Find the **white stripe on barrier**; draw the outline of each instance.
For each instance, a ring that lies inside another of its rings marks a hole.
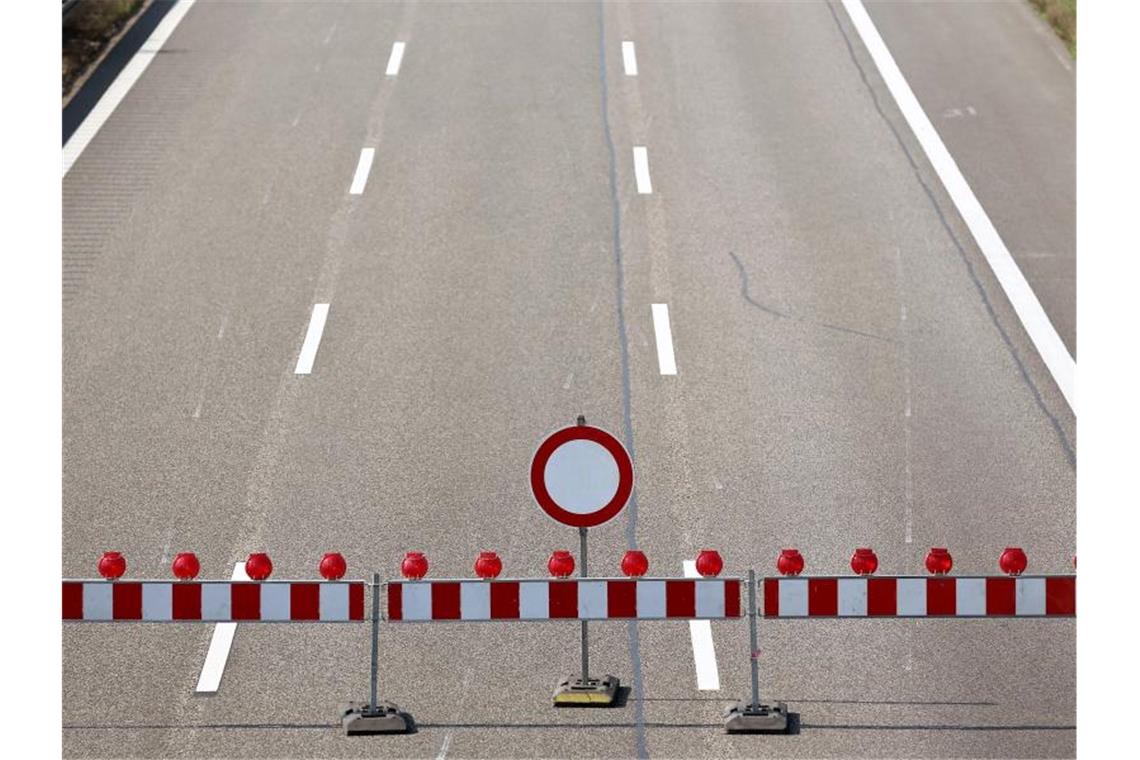
[[[281,585],[263,584],[260,590],[260,619],[264,621],[276,621],[289,620],[291,608],[290,585]]]
[[[708,581],[696,580],[695,585],[695,609],[697,617],[710,617],[719,618],[725,616],[725,589],[722,581]]]
[[[782,616],[800,617],[808,615],[808,580],[800,578],[795,578],[779,583],[779,596],[778,601]]]
[[[925,616],[927,611],[926,598],[927,583],[925,578],[898,578],[897,583],[897,615],[902,616]]]
[[[984,616],[986,612],[986,585],[985,578],[959,578],[956,583],[956,614],[960,616]]]
[[[636,585],[636,601],[639,618],[664,618],[666,614],[666,587],[664,581],[639,581]]]
[[[427,584],[405,584],[402,588],[403,618],[407,620],[430,620],[432,616],[431,586]]]
[[[1044,615],[1046,610],[1045,595],[1045,579],[1036,577],[1032,578],[1025,578],[1017,577],[1015,587],[1015,609],[1017,615]]]
[[[201,603],[202,621],[231,621],[231,583],[218,583],[203,583],[201,591]]]
[[[606,581],[595,581],[583,580],[578,583],[578,600],[579,616],[589,618],[608,618],[607,591],[608,585]]]
[[[321,584],[319,588],[319,613],[322,620],[349,620],[349,586],[345,584]]]
[[[866,616],[868,609],[868,586],[865,578],[838,578],[838,616]]]
[[[142,583],[142,620],[159,620],[163,621],[172,619],[172,586],[168,583]]]
[[[519,605],[520,619],[549,619],[549,585],[544,581],[540,582],[520,582],[519,587]]]
[[[113,590],[111,582],[103,584],[83,584],[83,594],[84,616],[86,620],[111,620],[113,616]]]
[[[460,583],[460,617],[464,620],[490,620],[490,588],[489,584],[479,581]]]

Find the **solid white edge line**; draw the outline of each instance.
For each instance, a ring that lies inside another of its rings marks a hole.
[[[329,309],[329,303],[314,304],[307,331],[295,369],[295,374],[302,374],[307,375],[311,373],[317,351],[319,347]]]
[[[80,125],[73,133],[63,148],[63,177],[67,174],[87,146],[159,52],[184,16],[194,4],[196,0],[180,0],[167,13],[138,51],[121,71]]]
[[[1034,345],[1070,407],[1076,413],[1075,383],[1076,364],[1006,246],[918,101],[860,0],[842,0],[843,5],[888,88],[986,259]]]
[[[358,195],[362,194],[366,185],[374,158],[375,152],[375,148],[363,148],[361,152],[350,188],[350,194],[354,195]]]
[[[405,48],[405,42],[393,42],[390,57],[387,64],[386,73],[387,76],[395,76],[398,74]]]
[[[638,72],[635,48],[634,42],[630,41],[622,41],[622,51],[624,71],[626,76],[637,76]]]
[[[676,375],[677,371],[667,304],[655,303],[652,307],[652,312],[659,366],[660,375]]]
[[[697,686],[699,691],[716,691],[720,689],[720,684],[710,620],[691,620],[689,624],[691,641],[697,678]],[[683,560],[684,577],[695,578],[699,577],[694,560]]]
[[[636,183],[639,194],[652,194],[652,188],[649,171],[647,152],[647,148],[643,146],[636,146],[633,148],[634,158]]]
[[[236,623],[229,622],[215,624],[207,655],[195,689],[199,693],[216,693],[219,687],[236,630]],[[250,580],[245,572],[244,562],[237,562],[234,567],[230,580]]]

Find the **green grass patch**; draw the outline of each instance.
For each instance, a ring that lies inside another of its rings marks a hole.
[[[1048,22],[1075,58],[1076,52],[1076,0],[1028,0]]]
[[[115,38],[144,5],[144,0],[81,0],[63,20],[62,37],[62,95],[66,97],[75,85],[102,53],[111,40]]]

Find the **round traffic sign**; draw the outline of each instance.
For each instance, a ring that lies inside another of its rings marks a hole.
[[[633,488],[633,469],[629,454],[619,440],[607,431],[588,425],[580,424],[561,429],[548,436],[538,447],[532,459],[530,471],[530,483],[535,500],[547,515],[561,523],[575,527],[596,527],[616,517],[626,505]]]

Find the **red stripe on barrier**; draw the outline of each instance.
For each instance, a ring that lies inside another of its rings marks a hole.
[[[836,616],[838,612],[838,583],[836,578],[813,578],[808,580],[808,616]]]
[[[113,610],[112,617],[116,620],[142,620],[142,583],[117,581],[113,583],[112,600]]]
[[[957,610],[956,599],[956,578],[927,578],[926,596],[927,616],[954,616]]]
[[[320,586],[316,583],[291,583],[290,588],[290,620],[320,620]]]
[[[1046,579],[1046,615],[1071,616],[1076,615],[1076,577],[1052,577]]]
[[[878,578],[870,577],[867,584],[867,616],[894,616],[897,612],[897,583],[895,578]]]
[[[387,602],[388,609],[387,611],[389,620],[396,621],[402,620],[402,583],[389,583],[388,587]],[[352,600],[350,591],[350,618],[352,610]]]
[[[256,583],[246,583],[241,582],[231,584],[231,620],[260,620],[260,586]]]
[[[201,605],[202,585],[195,583],[174,583],[172,587],[172,620],[201,620]]]
[[[364,584],[360,582],[352,582],[349,587],[349,620],[364,620]]]
[[[779,580],[775,578],[765,578],[763,581],[763,614],[768,617],[775,617],[779,615]]]
[[[519,601],[520,589],[518,581],[507,581],[490,584],[490,618],[495,619],[519,619]]]
[[[666,617],[695,617],[696,613],[695,594],[695,580],[666,580]]]
[[[549,585],[549,618],[578,618],[578,581],[551,581]]]
[[[607,585],[607,616],[611,618],[635,618],[637,614],[636,596],[637,582],[633,580],[610,580]]]
[[[724,583],[725,603],[725,617],[741,617],[740,592],[740,581],[735,579],[726,579]]]
[[[460,586],[459,582],[436,582],[431,585],[432,607],[432,619],[439,620],[457,620],[461,618]]]
[[[1013,577],[1007,578],[986,578],[986,615],[1016,615],[1016,583]]]
[[[62,585],[62,619],[67,620],[83,620],[83,584],[75,582],[64,582]]]

